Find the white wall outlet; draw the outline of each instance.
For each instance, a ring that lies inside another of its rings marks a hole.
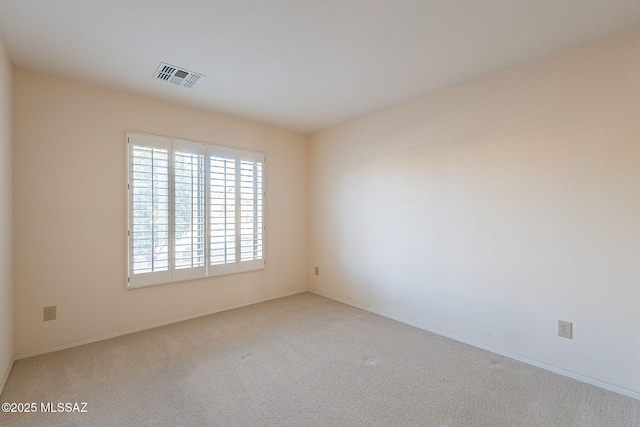
[[[46,306],[48,307],[44,307],[44,321],[55,320],[56,318],[56,307],[58,306]]]
[[[572,339],[572,323],[570,322],[559,320],[558,323],[558,336],[561,337],[565,338]]]
[[[315,267],[315,275],[318,276],[319,276],[319,267]]]

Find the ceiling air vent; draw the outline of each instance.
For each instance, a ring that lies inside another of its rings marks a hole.
[[[162,62],[155,73],[154,78],[162,80],[181,86],[188,88],[192,88],[198,85],[205,76],[183,69]]]

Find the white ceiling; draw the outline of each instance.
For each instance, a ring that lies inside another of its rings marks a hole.
[[[171,0],[0,0],[0,34],[14,66],[178,103],[195,106],[306,133],[317,131],[347,120],[479,78],[575,46],[640,25],[640,0]],[[163,61],[207,76],[195,90],[152,79],[159,62]]]

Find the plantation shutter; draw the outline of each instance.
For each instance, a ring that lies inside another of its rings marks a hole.
[[[128,287],[132,288],[260,269],[264,268],[264,192],[263,188],[264,154],[131,132],[127,132],[128,152]]]
[[[240,189],[240,258],[239,271],[248,271],[264,267],[263,254],[263,187],[262,183],[263,157],[259,155],[252,155],[243,152],[240,162],[240,177],[239,181]]]
[[[237,184],[236,180],[237,176],[236,167],[237,163],[234,151],[209,146],[210,174],[210,275],[228,274],[237,271],[236,240],[237,230],[236,210]]]
[[[173,140],[172,144],[174,164],[173,190],[173,224],[174,264],[173,281],[185,280],[206,277],[205,256],[205,243],[206,238],[205,217],[206,208],[205,193],[205,167],[206,145],[184,141]]]
[[[169,201],[169,159],[171,148],[171,139],[143,135],[129,135],[129,142],[129,249],[129,286],[140,286],[166,282],[171,279],[169,225],[170,216]]]

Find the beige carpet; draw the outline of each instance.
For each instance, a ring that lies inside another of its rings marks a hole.
[[[66,403],[87,402],[86,413],[0,413],[0,426],[413,426],[640,426],[640,401],[616,394],[308,293],[306,293],[15,362],[0,402],[35,402]]]

